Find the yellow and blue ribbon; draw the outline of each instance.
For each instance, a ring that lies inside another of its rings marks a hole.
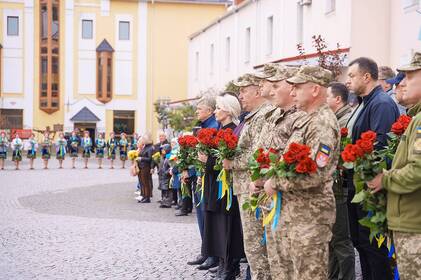
[[[278,224],[281,212],[282,202],[282,193],[279,191],[272,196],[272,203],[271,210],[268,215],[264,217],[263,222],[263,226],[266,227],[273,219],[272,226],[272,230],[275,230]]]
[[[222,169],[217,178],[218,186],[218,199],[223,199],[227,194],[227,201],[226,210],[229,211],[231,207],[232,203],[232,189],[229,184],[228,181],[228,172],[224,169]]]

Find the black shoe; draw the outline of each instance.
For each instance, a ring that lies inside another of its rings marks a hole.
[[[213,274],[217,273],[219,269],[219,265],[218,267],[214,267],[209,269],[208,271]]]
[[[171,205],[173,206],[177,205],[177,202],[174,201],[173,200]]]
[[[161,208],[171,208],[171,206],[162,204],[158,207]]]
[[[214,258],[210,258],[210,256],[204,263],[197,267],[197,269],[202,270],[207,270],[214,267],[218,266],[218,260],[217,262]]]
[[[188,265],[200,265],[206,261],[207,259],[207,257],[206,257],[199,255],[201,256],[198,256],[195,260],[187,262]]]
[[[178,211],[180,212],[175,213],[175,216],[188,216],[188,214],[187,213],[183,211]]]
[[[191,209],[187,209],[187,213],[192,213],[192,209],[190,208]]]
[[[181,209],[181,206],[177,205],[173,208],[177,210]]]
[[[139,202],[142,203],[150,203],[150,201],[151,203],[150,198],[144,198]]]

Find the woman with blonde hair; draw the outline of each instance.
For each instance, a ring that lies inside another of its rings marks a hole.
[[[243,240],[241,222],[238,202],[236,196],[232,195],[231,207],[227,210],[226,208],[228,195],[221,199],[218,198],[219,185],[217,178],[220,171],[215,171],[216,158],[211,155],[206,155],[199,153],[198,157],[201,162],[205,163],[204,190],[204,230],[202,246],[202,255],[215,257],[219,258],[218,274],[222,277],[219,279],[235,279],[236,274],[239,270],[239,262],[241,258],[245,256],[243,244]],[[220,125],[220,129],[229,129],[234,130],[239,123],[238,119],[241,112],[241,106],[239,100],[231,94],[227,93],[221,95],[216,97],[216,102],[215,117]],[[231,189],[233,182],[229,182]]]
[[[143,198],[138,202],[143,203],[150,203],[150,198],[152,197],[153,187],[151,169],[152,171],[152,162],[153,164],[152,158],[154,151],[151,134],[147,133],[140,138],[141,139],[140,143],[142,147],[138,157],[137,161],[140,171],[138,176],[141,183],[141,195]]]

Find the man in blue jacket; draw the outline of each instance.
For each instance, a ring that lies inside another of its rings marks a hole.
[[[370,130],[377,133],[377,142],[375,146],[376,149],[381,149],[387,145],[387,134],[390,130],[391,126],[399,116],[399,111],[396,104],[391,97],[384,93],[383,89],[378,83],[378,65],[371,59],[362,57],[356,59],[349,64],[347,87],[358,96],[360,103],[351,116],[347,124],[350,133],[354,144],[360,137],[362,133]],[[359,224],[358,220],[367,215],[358,204],[349,203],[349,215],[351,235],[354,245],[359,253],[363,277],[364,280],[370,279],[375,280],[380,279],[385,280],[392,279],[392,274],[389,262],[387,247],[384,245],[378,248],[377,244],[371,244],[369,240],[369,229]],[[355,196],[355,187],[352,181],[352,174],[349,173],[345,181],[349,190],[349,201]]]

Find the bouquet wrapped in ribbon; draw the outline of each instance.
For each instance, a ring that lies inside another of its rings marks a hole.
[[[197,152],[196,147],[198,143],[197,138],[191,135],[186,135],[178,137],[179,148],[178,152],[176,156],[177,160],[177,166],[180,171],[187,170],[191,167],[197,165]],[[186,183],[182,180],[181,185],[181,191],[182,197],[190,197],[190,194],[186,187]]]
[[[374,146],[377,135],[374,131],[368,131],[361,134],[361,138],[356,141],[356,144],[348,144],[340,155],[344,163],[344,168],[355,170],[353,179],[356,191],[352,203],[358,203],[362,205],[363,210],[367,212],[367,216],[359,220],[360,224],[370,229],[370,241],[376,238],[379,248],[384,241],[387,232],[386,209],[386,195],[384,191],[373,194],[364,183],[370,181],[387,167],[385,162],[378,152],[374,150]]]
[[[297,143],[291,143],[282,157],[278,154],[276,150],[271,149],[266,153],[261,149],[257,150],[250,162],[250,169],[252,173],[252,179],[269,179],[273,177],[290,179],[302,176],[307,176],[318,171],[316,161],[311,158],[310,159],[311,151],[310,147]],[[265,192],[260,192],[257,196],[253,195],[250,200],[245,202],[242,206],[244,210],[248,210],[255,213],[257,218],[263,213],[263,227],[267,226],[272,221],[272,229],[275,230],[280,216],[282,204],[282,191],[277,191],[271,198],[272,202],[270,208],[266,208],[266,203],[268,203],[270,199]],[[260,210],[268,210],[269,214],[265,215],[265,212]],[[259,167],[255,167],[254,161],[258,163]],[[260,172],[255,171],[260,168]]]
[[[212,153],[216,158],[216,163],[214,167],[215,170],[221,170],[217,178],[218,185],[218,199],[222,199],[226,196],[226,209],[227,211],[231,208],[233,191],[232,188],[233,180],[231,172],[228,171],[222,168],[222,161],[225,159],[232,160],[236,154],[236,150],[238,142],[238,137],[234,134],[232,129],[228,128],[226,129],[222,129],[218,131],[213,141],[217,148],[212,149]]]

